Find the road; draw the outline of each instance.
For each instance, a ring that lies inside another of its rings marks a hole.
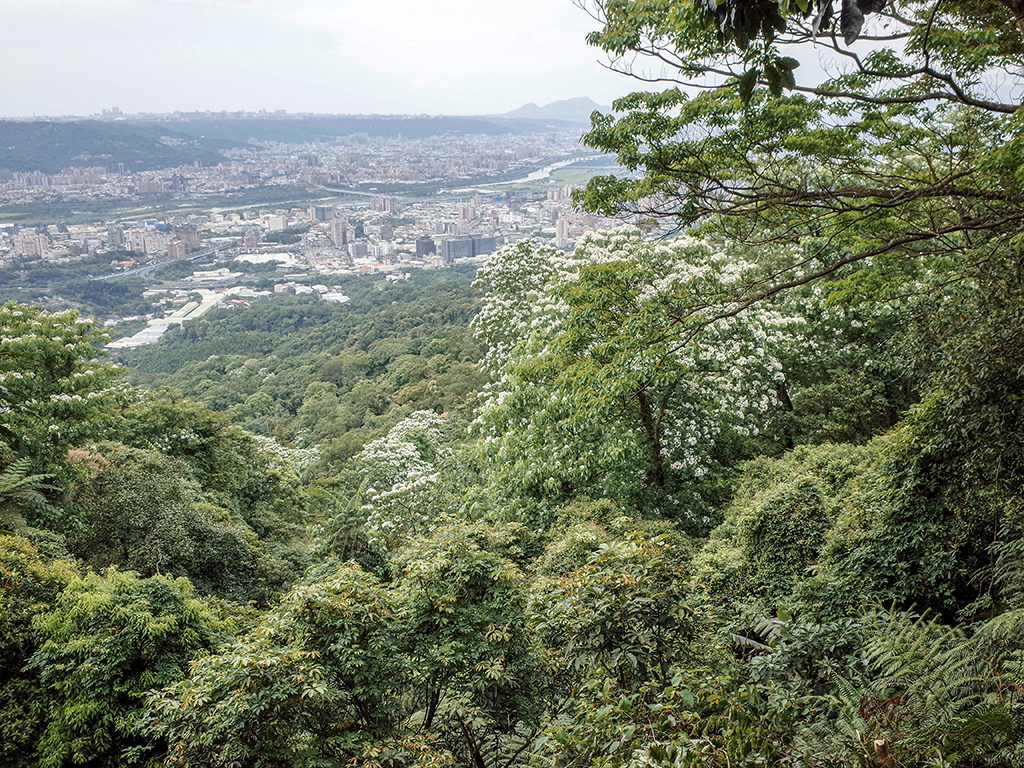
[[[92,278],[93,281],[112,280],[122,279],[133,276],[145,276],[150,274],[161,267],[172,262],[170,259],[121,272]],[[235,247],[235,243],[228,245],[222,245],[201,250],[180,260],[195,261],[227,249]]]

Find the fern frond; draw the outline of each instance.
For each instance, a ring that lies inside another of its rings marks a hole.
[[[0,527],[5,529],[9,528],[16,532],[25,526],[25,520],[20,510],[25,508],[47,512],[53,512],[54,508],[43,492],[59,490],[47,482],[55,476],[48,474],[28,475],[31,465],[30,459],[20,458],[7,465],[0,474]]]

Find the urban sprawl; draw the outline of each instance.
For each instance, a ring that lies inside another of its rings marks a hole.
[[[0,172],[0,206],[58,200],[107,200],[138,204],[131,212],[106,221],[29,226],[0,222],[0,256],[7,265],[38,258],[58,263],[109,252],[117,272],[111,278],[152,275],[157,266],[182,259],[274,263],[282,277],[271,292],[246,285],[244,272],[197,268],[174,288],[156,286],[145,294],[155,301],[149,329],[111,345],[132,346],[153,341],[173,322],[182,322],[226,301],[238,305],[272,293],[313,292],[328,300],[345,301],[343,293],[329,285],[331,276],[387,272],[391,279],[403,279],[405,268],[435,268],[463,260],[482,258],[502,245],[532,236],[567,250],[584,231],[617,225],[614,221],[576,212],[570,197],[575,185],[554,185],[551,171],[590,161],[572,131],[552,131],[545,134],[382,139],[359,135],[302,145],[252,141],[252,148],[226,150],[223,163],[138,172],[100,165],[70,167],[57,174]],[[247,191],[274,186],[301,189],[307,196],[303,201],[262,206],[244,202]],[[145,209],[154,196],[160,200],[161,215]],[[239,206],[222,205],[233,194],[239,195]],[[125,318],[110,317],[103,319],[112,326]],[[218,200],[218,205],[204,208],[204,200]]]

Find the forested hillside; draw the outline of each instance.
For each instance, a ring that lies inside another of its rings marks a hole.
[[[140,348],[123,357],[133,382],[147,387],[168,386],[217,411],[225,412],[252,434],[273,438],[289,448],[316,448],[326,463],[347,459],[370,439],[379,435],[403,416],[420,409],[449,414],[452,422],[471,419],[476,393],[487,381],[478,364],[483,350],[468,328],[480,294],[472,285],[472,270],[454,269],[415,272],[408,281],[389,283],[381,276],[360,276],[340,281],[350,301],[340,305],[301,295],[259,302],[247,310],[221,309],[171,331],[160,345]]]
[[[56,173],[72,165],[115,166],[122,164],[131,171],[136,171],[187,165],[199,161],[206,164],[222,162],[223,150],[243,146],[244,139],[239,142],[187,133],[162,126],[90,121],[60,122],[30,121],[0,121],[0,167],[9,171]]]
[[[856,766],[969,768],[1024,765],[1024,291],[1020,115],[990,83],[994,70],[1015,78],[1023,48],[1013,3],[726,2],[711,4],[610,2],[591,7],[604,26],[591,40],[622,66],[653,54],[685,85],[707,75],[706,89],[635,93],[595,120],[586,142],[616,154],[632,175],[594,179],[579,201],[592,211],[633,213],[639,225],[585,235],[570,253],[528,240],[500,249],[475,276],[443,269],[395,283],[364,277],[342,287],[353,299],[342,306],[293,296],[207,316],[116,362],[99,353],[103,334],[87,319],[9,303],[0,309],[0,462],[0,764],[15,766],[153,766],[251,768]],[[812,38],[855,69],[825,83],[803,83],[787,50]],[[678,228],[673,237],[651,238],[652,218]]]

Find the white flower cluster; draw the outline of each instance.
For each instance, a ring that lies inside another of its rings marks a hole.
[[[279,463],[299,474],[310,468],[322,458],[322,452],[318,447],[308,448],[289,448],[282,445],[272,437],[257,435],[250,435],[260,450],[268,454]]]
[[[736,313],[730,297],[756,266],[728,250],[688,237],[667,241],[648,240],[633,228],[586,234],[570,256],[529,242],[500,249],[479,277],[491,290],[475,323],[476,336],[488,346],[484,363],[495,374],[495,383],[485,389],[474,426],[495,466],[491,474],[500,482],[542,494],[573,484],[601,483],[616,472],[625,484],[643,479],[655,439],[665,465],[679,476],[698,481],[711,470],[714,444],[727,430],[740,434],[756,433],[759,418],[774,402],[776,386],[785,378],[778,351],[803,339],[803,317],[765,304]]]
[[[429,411],[417,411],[396,424],[385,437],[368,443],[352,461],[365,475],[369,498],[363,507],[370,539],[389,547],[405,536],[428,529],[433,519],[430,497],[438,478],[437,463],[448,455],[443,428],[444,419]]]

